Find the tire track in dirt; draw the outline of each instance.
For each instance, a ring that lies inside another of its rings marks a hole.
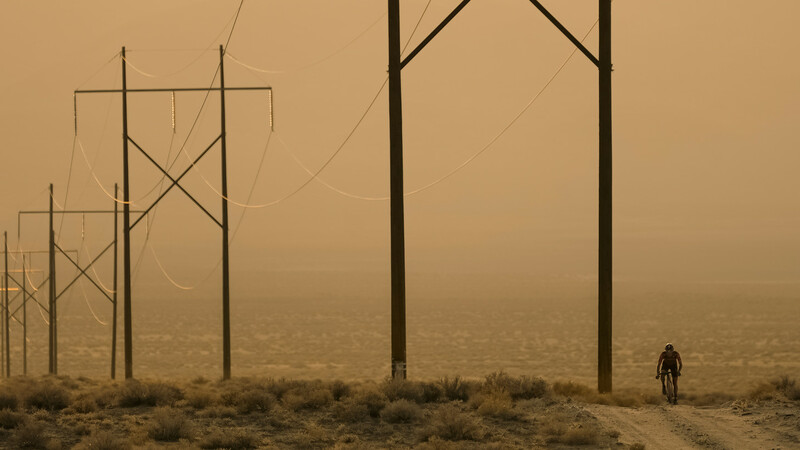
[[[788,443],[772,430],[756,425],[750,420],[735,413],[728,408],[701,408],[680,405],[674,406],[648,406],[637,408],[628,408],[599,405],[586,405],[585,409],[591,413],[607,428],[619,431],[619,442],[630,445],[637,443],[644,444],[647,449],[672,449],[695,448],[730,449],[766,449],[779,448]]]

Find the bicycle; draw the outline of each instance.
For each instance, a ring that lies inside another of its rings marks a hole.
[[[660,379],[659,378],[664,376],[666,392],[666,396],[668,403],[673,404],[677,404],[677,398],[674,392],[673,378],[675,375],[671,369],[666,370],[662,370],[660,374],[656,375],[656,379]]]

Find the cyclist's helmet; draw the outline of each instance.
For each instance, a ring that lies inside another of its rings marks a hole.
[[[669,351],[674,349],[674,347],[671,343],[667,343],[664,350]]]

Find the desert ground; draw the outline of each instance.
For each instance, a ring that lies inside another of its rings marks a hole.
[[[65,449],[126,449],[177,448],[181,449],[324,448],[356,449],[377,448],[460,449],[597,448],[665,449],[688,448],[783,449],[800,447],[800,388],[792,377],[781,377],[759,384],[741,397],[712,392],[682,396],[678,405],[668,405],[661,395],[626,390],[602,395],[582,384],[495,372],[482,378],[444,377],[431,381],[393,380],[355,382],[250,378],[215,381],[200,377],[185,381],[132,380],[114,382],[64,376],[13,377],[0,383],[0,444],[1,448]]]

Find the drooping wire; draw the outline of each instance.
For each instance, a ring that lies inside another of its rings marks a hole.
[[[61,208],[62,210],[66,208],[71,183],[72,175],[73,163],[75,154],[77,133],[73,140],[70,160],[68,172],[68,176],[64,198],[64,207]],[[63,213],[59,219],[59,229],[58,234],[60,235],[62,231],[65,218]]]
[[[284,74],[295,73],[318,65],[332,58],[345,50],[359,40],[377,25],[388,14],[384,12],[373,22],[356,36],[341,47],[335,51],[322,58],[294,69],[264,69],[246,63],[235,57],[231,54],[226,52],[226,55],[233,61],[250,70],[267,74]]]
[[[148,73],[134,65],[126,58],[124,58],[125,63],[135,71],[144,76],[150,78],[162,78],[174,76],[186,70],[202,58],[205,53],[214,50],[213,46],[220,38],[231,23],[233,21],[238,17],[239,11],[241,8],[241,2],[236,14],[233,15],[205,49],[200,50],[198,56],[182,68],[174,72],[167,74],[159,75]],[[135,49],[130,52],[143,51]]]
[[[112,294],[115,292],[113,289],[109,289],[102,281],[100,277],[95,268],[94,263],[89,267],[92,271],[95,278],[94,279],[102,288],[105,292]],[[82,249],[85,252],[90,262],[96,260],[90,252],[87,244],[82,239]]]
[[[419,27],[422,21],[432,2],[432,0],[428,0],[428,1],[424,9],[410,35],[409,38],[404,46],[401,51],[401,56],[403,55],[411,42],[412,39]]]
[[[128,202],[118,199],[104,187],[102,183],[97,176],[92,166],[89,161],[82,143],[79,137],[75,135],[75,141],[76,141],[86,163],[96,183],[105,194],[108,197],[117,203],[122,204],[127,204],[136,205],[132,201],[128,201]]]
[[[343,141],[325,162],[313,175],[291,192],[276,200],[267,203],[254,205],[236,201],[223,195],[211,184],[194,163],[186,151],[182,150],[183,154],[201,178],[214,193],[221,198],[237,206],[245,208],[262,208],[276,205],[292,197],[303,189],[318,177],[318,176],[333,160],[337,156],[354,134],[366,117],[379,97],[384,88],[388,82],[388,76],[384,81],[362,115],[360,117],[355,125],[347,135]]]
[[[50,194],[49,194],[49,190],[48,188],[48,193],[51,198],[52,198],[54,204],[58,209],[63,211],[64,209],[64,207],[56,200],[54,195]]]
[[[90,81],[106,67],[117,59],[119,55],[118,53],[115,53],[111,58],[94,73],[76,88],[76,90],[80,89],[82,87]]]
[[[406,196],[417,194],[431,188],[447,179],[458,172],[469,164],[488,149],[507,132],[540,97],[565,67],[576,53],[578,49],[577,46],[558,68],[545,84],[508,124],[485,145],[461,164],[440,178],[428,184],[404,194]]]
[[[404,196],[410,196],[422,192],[435,186],[458,172],[469,164],[488,149],[516,123],[521,117],[540,97],[562,71],[578,51],[577,46],[557,69],[544,85],[509,123],[480,149],[455,168],[438,179],[419,188],[404,193]],[[324,180],[318,177],[318,172],[314,175],[284,141],[278,135],[278,138],[290,155],[301,168],[312,176],[313,179],[335,192],[347,197],[361,200],[374,201],[383,201],[391,199],[387,196],[383,197],[370,197],[353,194],[337,188]],[[581,40],[582,43],[594,29],[599,21],[598,19],[590,28]]]
[[[82,278],[77,280],[83,295],[83,297],[88,308],[95,320],[103,326],[107,326],[108,322],[101,320],[94,310],[89,301]]]
[[[374,201],[380,201],[389,200],[391,197],[370,197],[349,193],[334,186],[319,177],[301,161],[294,151],[292,151],[289,145],[278,135],[277,137],[284,149],[295,162],[308,174],[314,179],[329,189],[343,196],[359,200]]]
[[[147,246],[150,250],[160,270],[167,280],[176,287],[182,290],[192,290],[196,288],[199,284],[194,286],[185,286],[180,284],[171,277],[164,267],[161,261],[152,245],[152,242],[148,242]]]

